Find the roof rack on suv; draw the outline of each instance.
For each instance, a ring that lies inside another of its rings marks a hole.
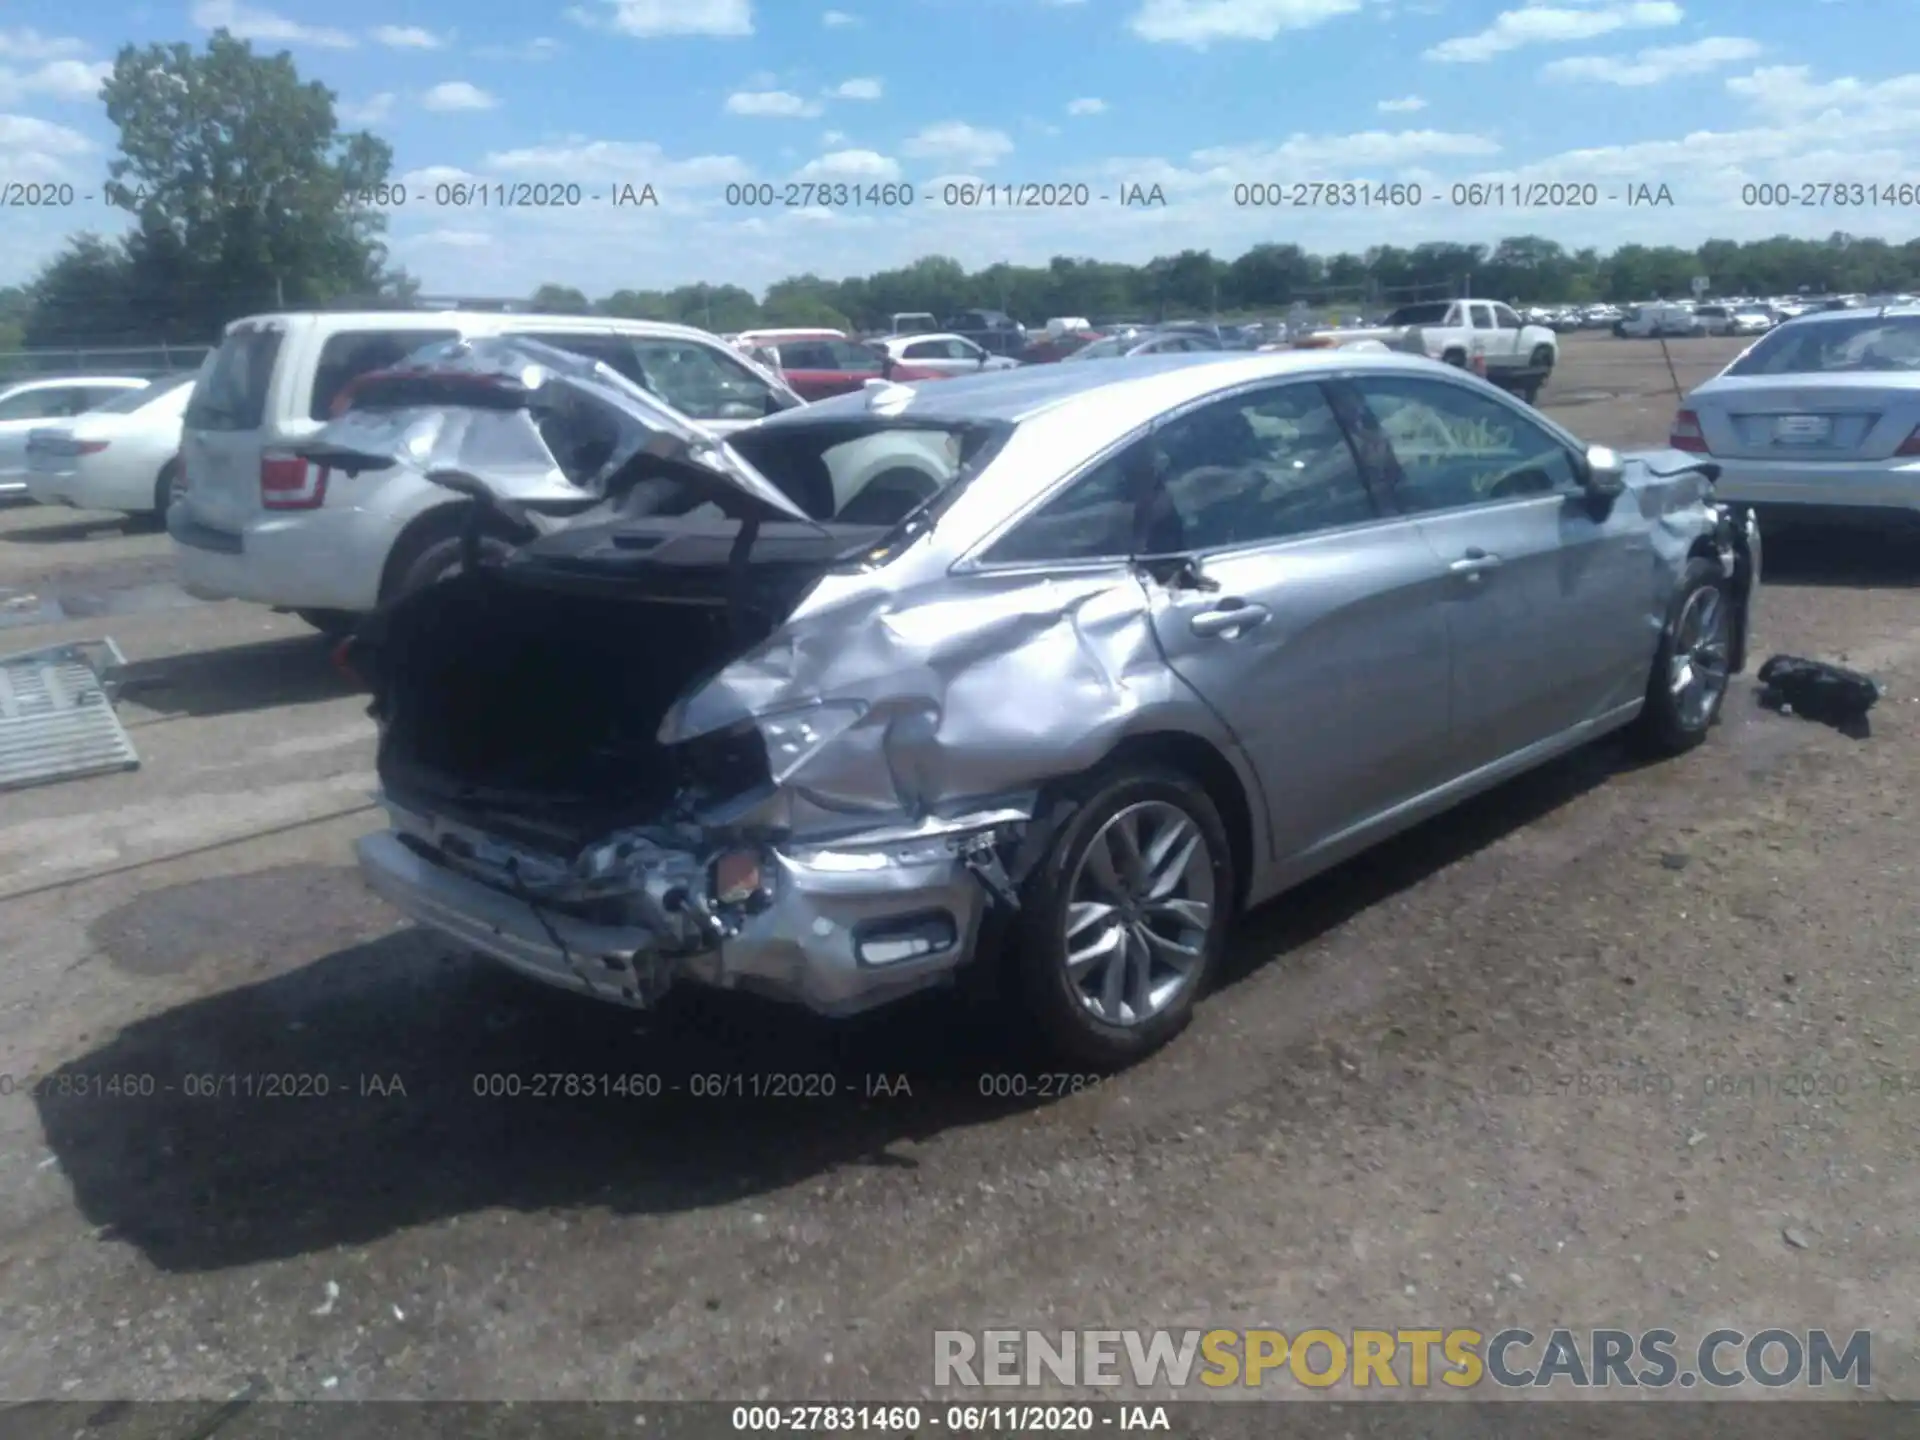
[[[323,312],[380,311],[420,312],[449,311],[512,313],[528,313],[536,309],[529,300],[512,298],[424,295],[407,298],[375,295],[338,299],[320,308]]]

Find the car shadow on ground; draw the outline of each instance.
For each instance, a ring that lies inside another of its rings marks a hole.
[[[0,532],[0,542],[25,545],[62,545],[85,540],[111,538],[132,534],[150,533],[156,528],[151,520],[110,512],[88,512],[89,518],[69,519],[73,512],[63,510],[56,512],[64,518],[47,524],[24,526]]]
[[[1762,519],[1763,563],[1762,586],[1805,586],[1868,589],[1896,589],[1920,586],[1920,531],[1801,527],[1768,532]]]
[[[840,1026],[742,997],[676,992],[657,1015],[643,1016],[523,982],[411,928],[363,938],[373,906],[350,869],[306,866],[205,880],[140,897],[93,925],[94,947],[119,968],[147,976],[172,973],[245,948],[254,975],[285,966],[282,956],[338,945],[331,953],[145,1018],[49,1077],[36,1092],[42,1126],[86,1218],[169,1272],[205,1271],[371,1241],[399,1230],[481,1210],[595,1207],[625,1213],[686,1211],[781,1188],[845,1166],[917,1164],[896,1146],[1047,1103],[1057,1090],[992,1015],[939,992]],[[1233,947],[1228,985],[1619,772],[1618,747],[1601,745],[1521,778],[1310,883],[1249,919]],[[613,1093],[567,1095],[569,1074]],[[100,1093],[113,1076],[133,1096]]]
[[[324,702],[357,693],[356,688],[330,660],[332,642],[317,633],[130,662],[117,673],[121,698],[163,715],[213,716]]]

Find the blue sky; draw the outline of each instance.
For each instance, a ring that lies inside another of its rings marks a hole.
[[[1662,0],[924,0],[621,0],[504,4],[497,0],[161,1],[132,5],[9,0],[0,18],[0,179],[98,184],[113,138],[93,86],[120,43],[201,38],[222,23],[338,91],[344,115],[390,139],[407,196],[391,227],[395,256],[435,291],[508,295],[554,280],[596,293],[710,280],[762,287],[787,273],[856,274],[941,252],[974,266],[1067,253],[1136,261],[1191,246],[1230,256],[1265,239],[1323,250],[1539,233],[1575,246],[1847,231],[1904,238],[1920,232],[1920,203],[1776,208],[1743,203],[1743,186],[1843,182],[1920,186],[1920,67],[1886,39],[1889,10],[1913,19],[1909,0],[1803,0],[1789,6]],[[1418,208],[1258,208],[1236,203],[1236,186],[1332,181],[1420,186]],[[24,279],[72,232],[111,213],[0,210],[0,284]],[[1555,209],[1453,203],[1453,185],[1472,180],[1595,186],[1597,207]],[[942,203],[950,184],[1086,186],[1090,204],[1042,210]],[[537,210],[437,203],[476,181],[578,186],[582,204]],[[821,207],[786,186],[811,181],[855,186]],[[730,204],[728,185],[770,184],[775,205]],[[613,207],[618,185],[652,186],[657,206]],[[1628,207],[1627,190],[1668,186],[1672,206]],[[1121,206],[1122,187],[1135,187],[1165,203]],[[874,189],[880,182],[914,187],[910,206]]]

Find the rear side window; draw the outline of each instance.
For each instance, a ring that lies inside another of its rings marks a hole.
[[[12,421],[63,418],[79,414],[84,408],[85,392],[69,387],[46,387],[20,393],[0,402],[0,421]]]
[[[454,331],[379,330],[375,331],[343,331],[330,336],[325,342],[316,366],[314,383],[309,402],[309,416],[315,420],[329,419],[344,388],[362,375],[397,365],[419,348],[459,338]]]
[[[1141,459],[1137,448],[1130,448],[1093,469],[1020,523],[981,557],[988,565],[1127,559],[1134,550],[1136,474]]]
[[[208,431],[250,431],[262,426],[269,389],[282,342],[280,331],[267,329],[248,329],[227,334],[209,362],[184,421],[189,428]]]

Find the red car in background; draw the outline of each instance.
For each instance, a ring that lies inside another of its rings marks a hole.
[[[873,348],[842,336],[823,333],[813,337],[782,337],[776,342],[755,344],[754,353],[769,356],[792,389],[809,402],[860,390],[868,381],[883,379],[912,382],[947,378],[943,373],[909,363],[893,362]]]

